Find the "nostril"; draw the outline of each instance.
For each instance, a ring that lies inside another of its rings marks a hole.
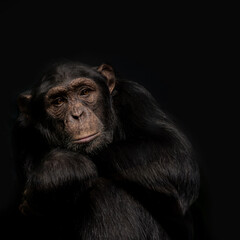
[[[79,111],[75,111],[71,113],[72,118],[76,120],[79,120],[81,117],[83,113],[83,111],[77,110]]]
[[[79,116],[77,115],[72,115],[73,119],[74,119],[78,120],[79,118]]]

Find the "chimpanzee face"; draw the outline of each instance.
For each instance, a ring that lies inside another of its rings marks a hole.
[[[52,145],[83,152],[93,153],[108,144],[112,142],[113,137],[114,119],[114,115],[111,103],[111,94],[115,85],[115,80],[112,68],[104,64],[97,69],[93,75],[92,68],[89,74],[78,69],[78,74],[76,74],[76,69],[67,74],[65,69],[65,74],[59,72],[53,76],[45,78],[30,97],[28,96],[31,106],[25,113],[35,126],[48,141]],[[19,101],[20,108],[24,114],[23,100]]]
[[[112,115],[105,115],[109,111],[106,111],[105,107],[110,108],[105,100],[100,87],[96,82],[91,79],[82,77],[73,80],[69,82],[65,82],[50,89],[46,94],[44,99],[47,116],[54,124],[55,130],[59,138],[63,141],[67,148],[76,149],[82,149],[83,147],[92,151],[96,148],[112,141],[112,133],[108,126],[110,124],[107,118]]]

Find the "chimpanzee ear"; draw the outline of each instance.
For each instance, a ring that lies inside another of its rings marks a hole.
[[[104,64],[100,65],[97,69],[98,73],[99,71],[107,80],[107,84],[110,92],[111,94],[114,88],[116,83],[116,79],[115,74],[113,69],[110,65]]]
[[[18,99],[17,100],[18,107],[20,112],[27,116],[28,115],[30,114],[30,103],[32,96],[30,93],[30,91],[27,91],[19,95]]]

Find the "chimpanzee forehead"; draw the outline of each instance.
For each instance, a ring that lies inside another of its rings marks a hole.
[[[78,78],[71,80],[67,80],[61,83],[60,83],[54,87],[50,88],[50,90],[46,93],[46,97],[48,97],[52,95],[54,95],[61,92],[66,92],[73,91],[78,88],[84,86],[93,87],[91,88],[96,88],[97,86],[97,84],[93,80],[89,78],[81,77],[82,78]]]
[[[78,64],[62,64],[49,70],[43,77],[36,88],[36,91],[37,95],[45,94],[51,89],[57,87],[66,87],[66,85],[73,84],[74,86],[74,82],[78,79],[89,79],[99,85],[100,84],[101,85],[105,83],[105,80],[101,74],[95,69],[91,67],[85,66]]]
[[[63,82],[74,79],[82,77],[94,79],[99,77],[99,72],[97,72],[94,68],[87,66],[75,63],[65,63],[67,64],[62,64],[54,67],[47,72],[42,80],[43,81],[48,81],[56,83]]]

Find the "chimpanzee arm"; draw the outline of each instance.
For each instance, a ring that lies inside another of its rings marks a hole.
[[[72,152],[65,150],[55,149],[50,152],[42,159],[40,164],[32,169],[32,171],[28,175],[28,183],[38,189],[42,189],[46,190],[54,188],[58,188],[70,183],[74,182],[78,182],[82,190],[89,188],[92,184],[93,180],[97,175],[96,167],[92,161],[87,157],[76,152]]]
[[[197,198],[199,183],[197,167],[188,154],[180,149],[167,147],[155,140],[141,140],[137,141],[130,141],[114,146],[108,153],[107,157],[104,162],[108,166],[107,170],[111,179],[121,188],[125,190],[144,206],[159,222],[173,239],[192,239],[193,232],[191,218],[188,211],[191,204]]]
[[[177,221],[177,224],[182,224],[183,217],[192,203],[198,197],[199,183],[199,178],[198,167],[193,157],[192,147],[186,138],[161,110],[156,102],[148,91],[140,85],[129,81],[124,81],[119,83],[114,101],[116,112],[118,116],[120,133],[120,140],[115,142],[108,150],[106,154],[102,159],[106,170],[111,177],[120,186],[125,189],[137,199],[158,219],[164,224],[169,221],[165,218],[171,219],[169,224],[172,229],[173,221]],[[177,235],[177,232],[173,233]]]
[[[118,176],[118,178],[126,181],[135,183],[143,188],[157,192],[174,199],[178,208],[183,213],[187,210],[189,206],[197,196],[199,185],[199,180],[198,169],[196,163],[193,159],[191,144],[170,119],[162,112],[154,98],[145,88],[138,84],[130,81],[120,81],[116,89],[117,92],[113,99],[114,104],[121,128],[124,136],[110,148],[108,159],[109,163],[116,173],[114,176]]]
[[[75,204],[84,194],[87,191],[92,187],[97,177],[97,171],[93,162],[87,157],[78,153],[72,152],[65,150],[55,149],[44,156],[39,163],[34,166],[31,158],[30,163],[27,169],[27,181],[24,194],[24,201],[21,207],[22,212],[28,213],[32,211],[39,214],[48,212],[49,211],[58,211],[60,207],[61,210]]]
[[[180,149],[165,146],[156,140],[146,140],[130,141],[125,142],[112,146],[111,151],[108,151],[107,160],[104,161],[107,167],[106,168],[111,177],[124,186],[134,191],[134,188],[139,198],[145,199],[149,196],[157,196],[162,199],[165,199],[171,203],[172,211],[179,214],[184,214],[188,208],[197,196],[198,192],[199,183],[197,167],[188,154]],[[149,202],[151,206],[154,203],[159,204],[153,199]],[[167,206],[163,206],[163,210]]]

